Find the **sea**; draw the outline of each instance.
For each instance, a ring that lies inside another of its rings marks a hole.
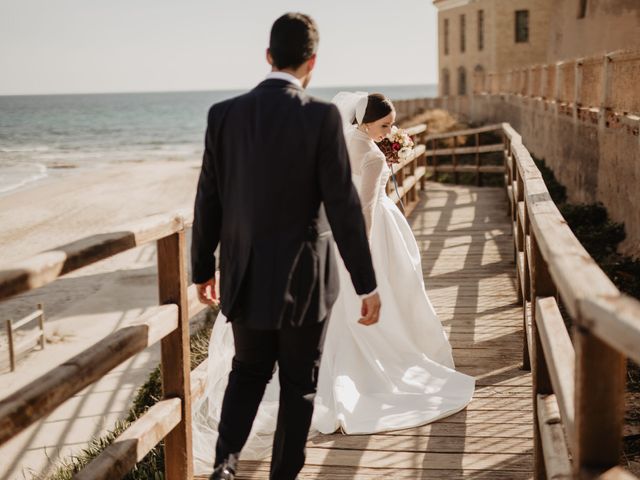
[[[201,157],[208,108],[215,103],[242,93],[247,90],[216,90],[183,92],[0,96],[0,195],[6,195],[54,176],[62,176],[84,169],[95,169],[119,163],[165,160],[194,160]],[[308,93],[328,101],[341,90],[380,92],[392,99],[402,99],[437,96],[437,85],[392,85],[309,88]]]

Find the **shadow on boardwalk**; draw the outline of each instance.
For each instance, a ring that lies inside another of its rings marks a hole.
[[[406,430],[374,435],[322,435],[310,440],[307,450],[307,464],[299,479],[374,479],[383,477],[403,479],[503,479],[516,480],[532,478],[532,416],[530,375],[522,370],[522,309],[517,303],[515,269],[512,256],[512,237],[504,190],[429,183],[409,221],[421,248],[425,283],[429,296],[449,336],[458,370],[476,377],[477,386],[473,401],[464,411],[428,425]],[[242,462],[239,479],[268,479],[269,461],[259,462]]]

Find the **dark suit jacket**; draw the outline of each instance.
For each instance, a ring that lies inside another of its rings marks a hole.
[[[302,325],[324,320],[337,296],[339,285],[331,238],[332,234],[358,293],[363,294],[374,290],[376,283],[358,195],[352,183],[349,161],[339,113],[335,105],[309,97],[300,87],[279,79],[268,79],[246,94],[214,105],[209,112],[204,158],[197,191],[191,251],[193,282],[201,283],[213,277],[216,266],[214,252],[220,241],[221,309],[228,319],[257,329],[277,329],[287,325]]]

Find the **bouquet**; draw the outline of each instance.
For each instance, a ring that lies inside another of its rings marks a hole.
[[[377,144],[380,149],[385,155],[388,164],[399,163],[400,159],[407,158],[412,153],[414,144],[411,138],[406,132],[406,131],[395,126],[393,126],[390,133]]]

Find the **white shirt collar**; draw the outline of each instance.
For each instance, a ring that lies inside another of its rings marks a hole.
[[[275,79],[284,80],[289,82],[301,88],[303,88],[300,80],[296,77],[291,74],[286,72],[279,71],[277,72],[270,72],[266,77],[266,79]]]

